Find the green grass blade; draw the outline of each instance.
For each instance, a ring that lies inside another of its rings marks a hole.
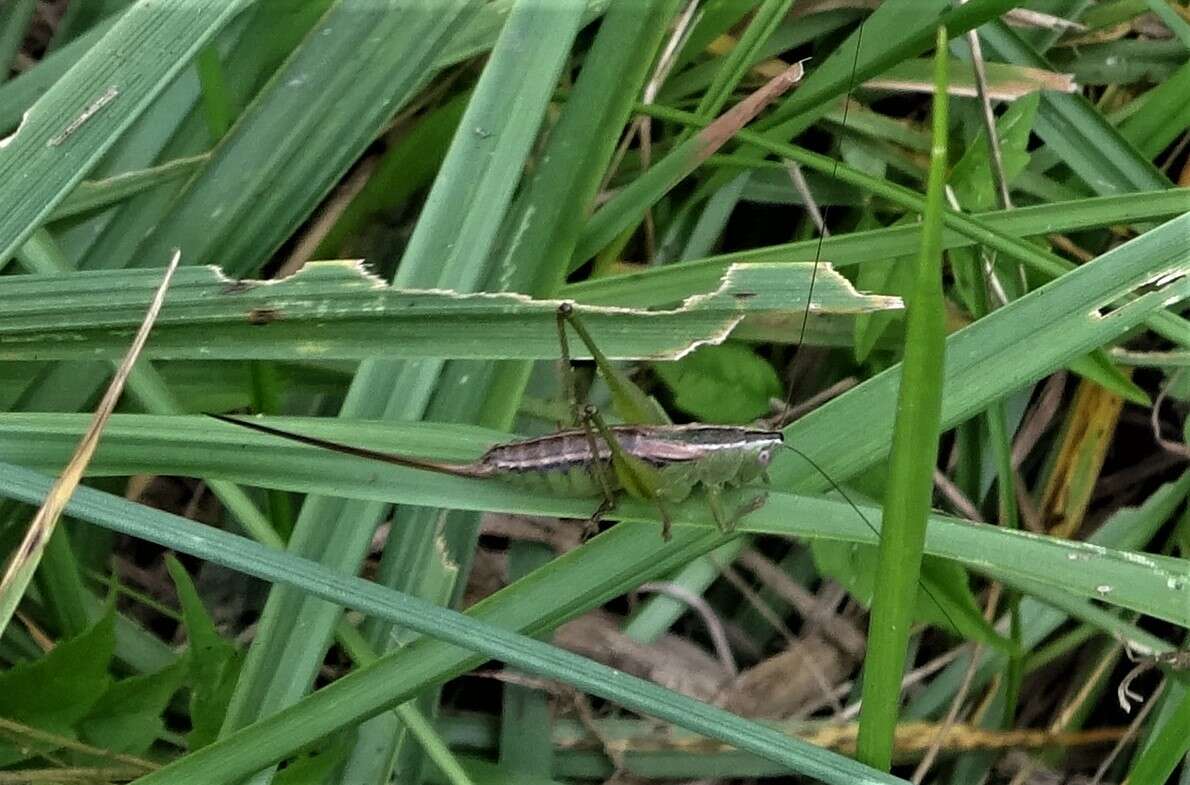
[[[209,174],[186,196],[183,206],[170,215],[182,219],[194,209],[200,214],[226,201],[225,179],[243,168],[260,168],[255,161],[263,145],[283,182],[269,184],[293,195],[292,204],[268,201],[276,211],[253,209],[260,194],[246,195],[203,243],[228,231],[248,257],[238,261],[252,270],[309,210],[395,111],[433,72],[435,58],[478,9],[479,3],[455,0],[437,6],[432,13],[420,6],[403,13],[388,7],[338,3],[326,13],[218,148]],[[287,706],[310,688],[341,610],[281,585],[271,592],[260,621],[258,632],[231,700],[223,731],[227,735]],[[289,543],[291,551],[345,573],[356,570],[384,505],[311,496],[305,500]],[[391,363],[366,363],[355,378],[343,410],[363,416],[382,416],[390,406]],[[324,112],[310,101],[333,103],[334,122],[314,116]],[[361,74],[356,65],[363,56],[371,58],[371,68]],[[178,222],[176,230],[193,234],[193,224]],[[310,150],[310,133],[323,155]],[[261,238],[252,238],[260,221]],[[161,243],[169,230],[152,240]]]
[[[736,261],[794,262],[814,259],[819,240],[815,239],[775,245],[755,250],[732,253],[617,276],[571,284],[559,291],[561,295],[581,302],[636,307],[665,305],[710,288],[721,278],[728,265]],[[1070,232],[1122,223],[1136,223],[1173,218],[1190,211],[1190,189],[1184,188],[1157,192],[1095,198],[977,214],[970,217],[1001,233],[1018,237],[1028,237],[1053,232]],[[921,224],[915,224],[836,235],[823,239],[821,256],[837,268],[861,264],[885,264],[889,259],[912,253],[920,247]],[[946,228],[942,240],[944,249],[970,247],[978,242],[967,235]]]
[[[559,300],[532,300],[516,293],[457,294],[440,290],[392,289],[353,262],[313,262],[288,279],[268,282],[230,282],[215,268],[195,267],[181,271],[147,356],[156,359],[367,359],[371,358],[556,359],[559,355],[555,324]],[[606,356],[618,359],[678,359],[703,343],[720,344],[746,315],[791,316],[791,303],[805,303],[812,286],[815,313],[842,315],[901,308],[900,298],[858,294],[847,280],[825,265],[804,265],[742,265],[730,269],[716,287],[671,310],[650,311],[575,305],[574,309]],[[151,293],[156,273],[151,269],[77,273],[64,280],[59,269],[0,280],[0,360],[97,359],[117,357],[127,334],[135,330],[138,310]],[[576,342],[576,358],[591,359],[591,350]]]
[[[635,99],[643,87],[677,7],[675,0],[651,0],[635,4],[619,3],[611,7],[602,22],[572,93],[574,103],[567,103],[546,141],[540,157],[552,165],[539,167],[527,181],[510,215],[509,226],[519,228],[507,236],[499,251],[497,268],[506,272],[491,284],[496,289],[528,292],[540,296],[552,296],[566,277],[569,260],[600,188]],[[477,421],[510,428],[533,368],[529,363],[501,363],[495,367],[487,389],[472,402],[482,410]]]
[[[36,10],[36,0],[14,0],[0,7],[0,85],[8,80],[10,67],[26,33],[26,29]]]
[[[1184,274],[1190,255],[1184,244],[1185,233],[1190,230],[1190,214],[1173,220],[1012,303],[948,338],[942,421],[948,427],[976,413],[993,400],[1036,379],[1074,357],[1124,335],[1115,328],[1137,324],[1137,319],[1151,319],[1153,310],[1175,305],[1190,295],[1190,282]],[[810,445],[847,444],[849,449],[834,447],[814,455],[832,476],[846,478],[885,455],[891,434],[892,411],[891,398],[884,397],[899,384],[900,369],[892,368],[799,420],[786,431],[787,438]],[[783,461],[772,470],[781,480],[807,476],[807,468],[793,473],[791,462]],[[1113,306],[1121,298],[1160,281],[1163,286],[1118,307]],[[1044,338],[1032,333],[1047,325]],[[853,457],[848,460],[836,460],[846,453]]]
[[[38,504],[38,508],[28,525],[24,536],[6,561],[0,584],[0,635],[4,631],[21,601],[48,545],[69,500],[81,481],[99,443],[103,430],[122,394],[125,384],[148,337],[166,294],[172,276],[177,268],[181,252],[175,252],[139,326],[87,426],[71,457]]]
[[[921,243],[906,320],[905,347],[891,447],[889,476],[871,616],[869,623],[869,649],[866,657],[857,752],[860,759],[884,771],[890,767],[908,639],[917,596],[926,525],[933,494],[933,480],[940,432],[945,332],[941,274],[942,215],[948,163],[948,62],[946,28],[937,31],[932,112],[933,138]]]
[[[403,259],[437,258],[437,269],[425,267],[427,277],[424,282],[401,275],[402,285],[432,285],[443,278],[482,280],[489,272],[483,261],[491,257],[499,229],[506,218],[512,196],[543,119],[543,113],[578,28],[584,4],[579,0],[552,3],[516,2],[460,121],[460,132],[456,133],[404,254]],[[528,46],[528,39],[539,38],[552,42],[550,46]]]
[[[52,52],[35,66],[0,86],[0,128],[10,131],[16,128],[26,110],[70,69],[86,51],[90,49],[110,28],[117,19],[112,18],[92,28],[85,34],[59,49]]]
[[[1080,95],[1048,93],[1042,94],[1038,117],[1034,130],[1096,194],[1106,194],[1167,188],[1172,184],[1152,163],[1137,152],[1086,98]],[[1015,33],[1001,22],[993,22],[980,30],[988,55],[1029,67],[1049,68],[1049,64]]]
[[[585,3],[574,0],[547,4],[518,0],[511,8],[457,127],[395,275],[401,285],[426,285],[473,292],[493,280],[507,280],[514,271],[494,267],[500,235],[510,224],[510,205],[522,173],[533,166],[532,150],[549,116],[548,106],[558,79],[571,56],[571,48],[585,12]],[[475,544],[478,516],[455,513],[444,521],[437,510],[417,509],[393,513],[402,522],[387,544],[381,579],[433,601],[447,605],[458,590],[456,580],[461,571],[465,575]],[[399,374],[369,385],[383,396],[404,397],[385,413],[392,418],[415,419],[424,415],[429,405],[449,409],[451,418],[465,418],[479,408],[484,384],[452,384],[453,379],[443,374],[444,367],[483,377],[487,369],[468,364],[445,365],[442,352],[433,361],[402,365]],[[423,758],[405,745],[395,766],[415,780]],[[391,625],[371,624],[368,635],[385,649],[391,648]],[[437,695],[423,695],[421,703],[430,709]],[[399,568],[414,561],[421,563],[417,569]],[[422,394],[401,395],[412,387]],[[545,261],[517,262],[530,267]],[[540,334],[552,336],[547,326]]]
[[[266,5],[255,4],[252,11],[230,26],[211,44],[219,50],[231,101],[239,108],[249,104],[288,54],[306,37],[331,0],[272,0]],[[213,142],[201,102],[199,79],[194,75],[176,80],[124,140],[102,161],[102,171],[109,176],[181,157],[210,153]],[[63,233],[60,240],[81,269],[114,269],[140,266],[137,250],[174,208],[175,200],[195,184],[195,180],[165,186],[132,199],[119,208]],[[230,218],[226,210],[213,217],[210,213],[203,219],[214,226]],[[224,182],[228,192],[243,188],[238,182]],[[196,176],[200,180],[209,172],[210,161]]]
[[[1017,4],[1006,0],[975,0],[956,6],[942,0],[896,0],[884,3],[864,21],[863,26],[833,51],[807,78],[805,84],[782,105],[766,123],[765,136],[769,141],[791,139],[836,105],[833,99],[844,95],[854,84],[863,82],[895,64],[929,50],[934,43],[936,26],[944,26],[956,37],[997,17]]]
[[[229,426],[204,417],[163,417],[151,415],[115,415],[109,423],[103,444],[91,464],[91,477],[150,472],[239,479],[244,483],[271,488],[425,506],[448,504],[453,508],[582,519],[591,513],[598,501],[530,493],[512,484],[445,477],[408,469],[380,465],[325,450],[318,450]],[[956,560],[974,569],[1009,578],[1020,577],[1180,623],[1185,619],[1183,584],[1173,569],[1185,561],[1148,556],[1138,560],[1090,549],[1078,542],[961,523],[937,514],[931,518],[926,548],[930,554]],[[468,461],[504,435],[469,426],[416,423],[402,424],[319,418],[270,418],[280,428],[378,449],[398,448],[411,454],[447,461]],[[877,544],[877,534],[843,501],[802,496],[774,490],[765,506],[739,522],[739,531]],[[12,414],[0,416],[0,460],[20,460],[34,468],[51,470],[61,465],[85,424],[84,415]],[[678,531],[686,524],[714,525],[703,503],[696,499],[673,509]],[[627,519],[657,522],[657,512],[649,504],[624,500],[617,514]],[[881,512],[865,508],[864,514],[878,531]],[[1190,478],[1183,478],[1176,487],[1185,489]]]
[[[1175,707],[1164,720],[1135,761],[1125,781],[1130,785],[1160,785],[1168,782],[1171,775],[1190,750],[1190,735],[1185,731],[1190,725],[1190,690],[1183,683],[1170,683],[1165,700],[1176,700]]]
[[[632,227],[652,205],[694,171],[712,154],[725,144],[759,113],[802,78],[802,65],[795,64],[709,123],[693,137],[679,144],[646,172],[621,190],[589,220],[576,247],[572,265],[581,264],[612,243],[616,237]]]
[[[187,63],[196,51],[245,5],[242,1],[197,0],[160,7],[141,4],[132,8],[60,79],[29,110],[17,131],[0,142],[0,259],[7,259],[67,195]],[[169,258],[169,247],[157,258]]]
[[[709,86],[703,94],[695,112],[708,118],[717,115],[730,98],[731,94],[746,76],[757,56],[757,51],[771,36],[774,30],[787,14],[791,5],[791,0],[763,0],[752,14],[747,26],[730,52],[725,56]]]
[[[236,276],[253,270],[288,237],[397,110],[430,76],[443,45],[474,12],[475,3],[453,0],[429,10],[399,12],[379,4],[336,3],[239,117],[236,124],[212,153],[211,163],[186,189],[136,253],[150,259],[158,248],[185,247],[191,265],[229,259],[228,271]],[[268,198],[275,193],[286,193],[285,199]],[[332,63],[355,64],[333,68]]]
[[[128,172],[101,180],[85,181],[79,184],[55,209],[48,220],[56,221],[112,206],[142,192],[187,176],[205,163],[207,159],[204,154],[173,160],[160,165],[141,170]]]
[[[1132,144],[1143,156],[1156,157],[1190,125],[1190,102],[1180,101],[1181,97],[1190,94],[1190,60],[1183,65],[1167,80],[1156,86],[1148,93],[1143,107],[1123,121],[1119,127],[1120,134]]]

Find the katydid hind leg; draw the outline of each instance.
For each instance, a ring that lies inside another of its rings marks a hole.
[[[641,496],[656,504],[663,522],[663,539],[670,540],[671,522],[668,512],[655,493],[656,480],[648,475],[650,467],[630,457],[604,422],[596,407],[590,404],[583,406],[579,400],[566,327],[568,323],[573,327],[614,389],[617,385],[608,374],[615,373],[606,358],[594,345],[590,336],[574,314],[572,303],[562,302],[557,309],[556,320],[560,349],[559,374],[577,426],[583,430],[592,459],[590,465],[604,499],[596,514],[599,518],[615,507],[614,485],[608,472],[613,471],[621,475],[621,483],[633,496]],[[612,456],[612,468],[599,459],[598,438],[602,438],[607,444]],[[630,385],[642,399],[645,395],[625,379],[619,378],[620,383]],[[598,525],[598,517],[588,521],[588,526]]]
[[[588,406],[579,419],[591,457],[590,470],[599,485],[603,500],[600,509],[595,512],[600,517],[615,508],[616,501],[613,481],[610,471],[609,466],[599,459],[597,437],[592,428],[590,420],[586,412],[594,407]]]
[[[568,338],[566,332],[566,324],[572,307],[567,301],[558,306],[556,314],[556,327],[558,335],[560,354],[557,368],[561,387],[571,410],[572,427],[580,427],[584,421],[578,395],[577,384],[573,367]]]
[[[615,367],[606,355],[600,350],[571,303],[565,302],[559,306],[557,313],[562,346],[567,349],[565,325],[569,325],[582,342],[592,357],[599,372],[603,377],[611,392],[617,413],[627,421],[644,425],[668,425],[669,421],[656,404],[622,372]]]
[[[602,499],[599,505],[589,518],[584,523],[582,533],[582,538],[584,541],[598,533],[599,526],[604,516],[615,508],[616,502],[614,495],[610,497],[606,496]]]
[[[601,416],[597,408],[592,405],[587,405],[584,410],[585,429],[592,437],[591,426],[597,431],[610,450],[612,468],[626,492],[635,497],[649,502],[657,508],[663,524],[662,533],[663,539],[668,541],[671,537],[672,519],[659,491],[661,483],[660,473],[646,462],[629,454],[623,447]],[[602,468],[607,469],[601,461],[594,461]]]

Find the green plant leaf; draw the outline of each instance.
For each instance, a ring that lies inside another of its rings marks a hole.
[[[110,607],[97,622],[79,636],[59,643],[44,656],[30,662],[20,663],[0,673],[0,715],[59,735],[72,736],[78,723],[86,717],[112,687],[112,680],[108,673],[115,646],[114,616]],[[28,753],[8,741],[0,741],[0,762],[9,763],[24,759]]]
[[[188,267],[178,271],[146,352],[148,357],[171,359],[368,359],[372,358],[553,359],[560,355],[555,323],[561,300],[534,300],[515,293],[463,294],[436,289],[391,289],[356,262],[313,262],[285,280],[229,282],[216,267]],[[902,307],[899,298],[860,294],[827,264],[762,264],[731,267],[716,287],[671,309],[654,311],[579,305],[573,306],[605,354],[616,359],[674,359],[702,343],[719,343],[750,313],[792,318],[808,306],[823,314],[846,314]],[[143,308],[160,282],[160,271],[149,269],[77,273],[64,280],[60,272],[0,278],[0,308],[6,315],[0,330],[0,360],[95,359],[119,356],[142,319]],[[573,356],[582,360],[592,355],[578,342]]]
[[[93,745],[109,751],[139,755],[146,753],[166,729],[163,716],[173,696],[185,684],[188,668],[186,660],[180,658],[158,672],[125,678],[115,682],[93,707],[80,724],[80,735]]]
[[[966,571],[959,564],[927,556],[923,561],[921,583],[914,607],[914,620],[942,628],[961,638],[975,640],[1003,651],[1011,651],[1015,647],[987,622],[970,588]],[[810,544],[815,564],[820,571],[842,583],[859,602],[869,608],[876,590],[876,548],[855,543],[815,540]]]
[[[724,423],[748,423],[771,411],[771,399],[781,397],[781,384],[776,372],[769,363],[744,344],[730,342],[717,346],[703,346],[693,353],[672,363],[654,364],[653,369],[675,397],[674,404],[700,421],[711,422],[717,418]]]
[[[222,638],[205,608],[188,574],[175,557],[167,556],[166,565],[177,591],[189,642],[185,661],[189,671],[190,705],[192,730],[186,736],[191,749],[198,749],[212,743],[218,736],[243,660],[242,652]]]
[[[944,25],[937,30],[935,57],[931,155],[923,223],[923,235],[906,312],[905,347],[892,436],[887,487],[876,574],[879,589],[874,595],[869,624],[869,648],[865,664],[860,725],[857,743],[858,758],[884,771],[890,767],[911,618],[917,592],[941,428],[944,369],[945,333],[941,270],[944,192],[947,164],[948,107],[947,34]]]

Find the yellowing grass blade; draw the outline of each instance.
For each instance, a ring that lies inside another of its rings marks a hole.
[[[5,629],[42,557],[45,547],[62,512],[78,484],[97,447],[100,435],[122,392],[124,384],[147,340],[151,328],[159,313],[171,280],[181,256],[180,251],[175,251],[141,325],[94,414],[92,421],[71,458],[34,517],[22,542],[12,555],[0,583],[0,634]]]

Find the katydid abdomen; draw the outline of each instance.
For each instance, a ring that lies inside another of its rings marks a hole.
[[[610,429],[624,453],[653,467],[659,476],[657,493],[663,500],[676,503],[686,499],[697,485],[717,488],[743,485],[763,476],[775,446],[782,443],[781,432],[741,427],[694,424],[681,426],[614,426]],[[494,445],[472,465],[477,474],[560,495],[596,497],[604,492],[598,476],[601,471],[613,491],[622,489],[619,475],[611,470],[612,454],[610,445],[602,439],[592,440],[584,429],[572,429],[540,437]]]

